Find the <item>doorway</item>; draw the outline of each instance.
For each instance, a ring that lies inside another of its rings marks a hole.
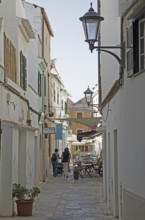
[[[115,217],[119,217],[119,196],[118,181],[118,143],[117,130],[114,130],[114,197],[115,195],[114,202],[115,207],[114,211]]]

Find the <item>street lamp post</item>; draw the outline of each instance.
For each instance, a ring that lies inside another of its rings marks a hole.
[[[119,49],[123,50],[123,46],[125,45],[117,46],[99,46],[101,45],[95,46],[95,44],[98,40],[99,29],[100,27],[100,22],[104,20],[105,19],[96,12],[94,10],[92,7],[92,3],[91,2],[91,6],[87,13],[86,13],[81,17],[79,18],[82,23],[84,31],[85,37],[85,41],[89,44],[89,48],[92,53],[94,49],[108,53],[115,57],[116,59],[122,68],[122,59],[116,54],[109,50],[107,49]]]

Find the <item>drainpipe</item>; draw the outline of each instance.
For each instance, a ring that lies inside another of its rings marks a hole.
[[[100,67],[101,69],[100,56],[100,50],[98,50],[98,88],[99,92],[98,90],[99,96],[99,107],[102,101],[102,94],[101,79],[101,74]],[[97,9],[99,15],[100,13],[100,0],[97,0]],[[98,46],[102,45],[101,44],[100,32],[99,31],[98,40]]]
[[[2,132],[1,123],[1,119],[0,122],[0,161],[1,159],[1,138]]]
[[[45,137],[43,132],[44,130],[44,119],[42,122],[42,136],[41,140],[42,148],[42,181],[45,182],[45,171],[46,167],[45,160]],[[46,114],[43,112],[45,111],[44,108],[44,71],[42,72],[41,85],[41,89],[42,103],[42,114]]]

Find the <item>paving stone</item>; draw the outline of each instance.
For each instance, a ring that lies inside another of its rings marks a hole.
[[[115,220],[110,214],[105,203],[104,202],[102,196],[103,189],[102,182],[102,178],[98,177],[91,177],[86,176],[86,177],[75,181],[73,178],[73,175],[70,174],[68,179],[64,179],[61,175],[55,178],[50,175],[47,181],[40,185],[41,190],[41,194],[37,197],[34,203],[33,213],[33,217],[27,217],[27,220],[85,220]],[[24,220],[24,217],[18,217],[17,216],[10,218],[0,218],[0,220]]]

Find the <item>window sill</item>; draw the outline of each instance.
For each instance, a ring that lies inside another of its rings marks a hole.
[[[137,77],[139,75],[145,73],[145,69],[143,70],[142,70],[136,73],[131,75],[129,78]]]

